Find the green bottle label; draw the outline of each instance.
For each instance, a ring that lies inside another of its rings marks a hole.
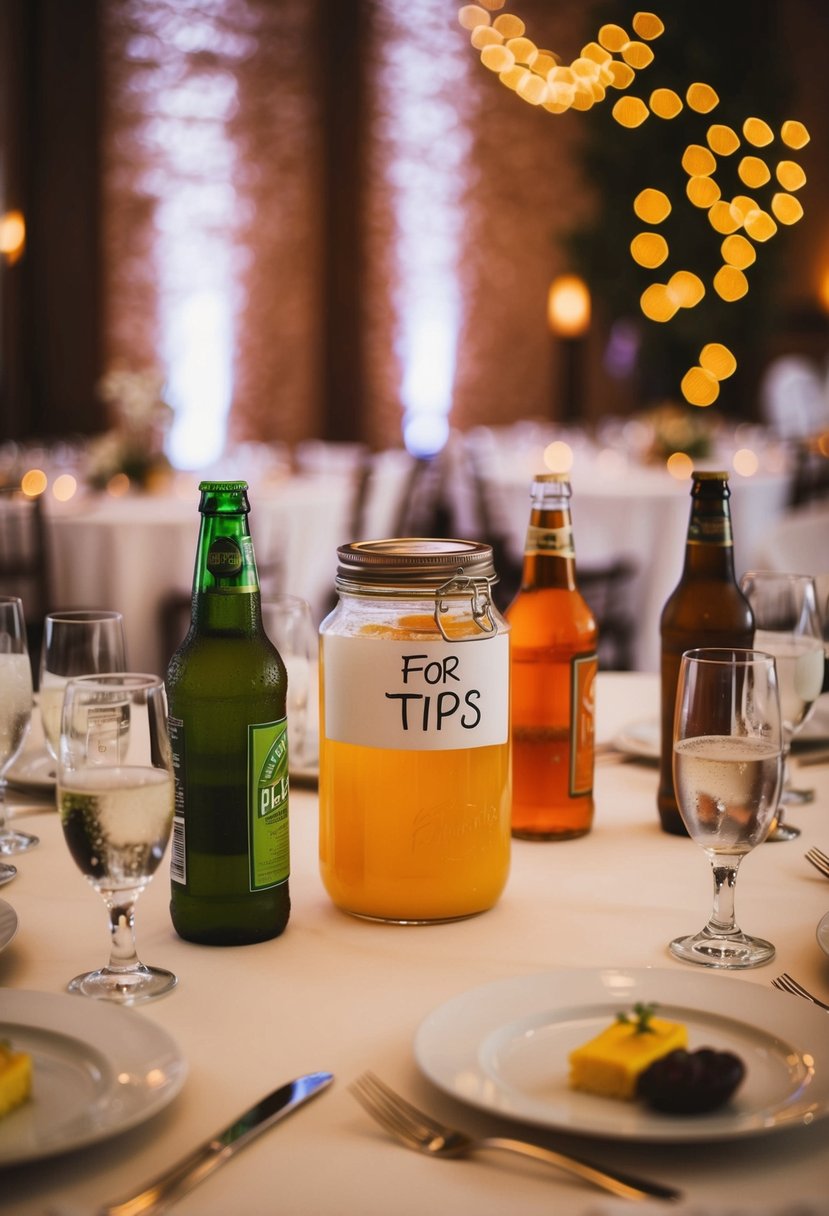
[[[248,726],[248,811],[250,890],[255,891],[278,885],[289,877],[290,867],[289,838],[289,792],[287,719]]]

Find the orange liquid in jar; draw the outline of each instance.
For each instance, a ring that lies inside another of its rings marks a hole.
[[[360,746],[325,739],[323,701],[321,723],[320,780],[320,865],[323,882],[334,904],[357,915],[392,921],[438,921],[478,914],[495,904],[507,881],[510,851],[510,743],[474,748],[414,751]],[[403,617],[398,628],[368,625],[363,635],[402,638],[436,636],[433,618]]]

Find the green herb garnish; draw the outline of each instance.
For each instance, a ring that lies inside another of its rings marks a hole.
[[[636,1002],[633,1007],[635,1018],[624,1012],[617,1013],[616,1018],[617,1022],[625,1024],[635,1024],[635,1034],[655,1033],[650,1023],[655,1013],[657,1007],[657,1003],[648,1003]]]

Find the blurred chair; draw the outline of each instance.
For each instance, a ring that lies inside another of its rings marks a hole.
[[[582,566],[577,562],[576,578],[579,590],[596,618],[599,633],[598,652],[600,669],[607,671],[628,671],[634,668],[635,621],[632,608],[632,589],[637,570],[635,563],[628,558],[619,558],[605,565]]]
[[[821,434],[801,438],[796,442],[790,501],[792,508],[818,501],[829,501],[829,425],[826,430]]]
[[[817,363],[813,360],[801,355],[787,355],[774,360],[765,371],[759,389],[760,411],[762,419],[781,438],[796,440],[810,436],[829,426],[829,401],[825,379]]]
[[[23,494],[18,487],[3,487],[0,491],[0,593],[19,597],[22,601],[27,628],[29,651],[35,676],[38,669],[44,617],[50,606],[50,581],[41,496],[29,497]]]

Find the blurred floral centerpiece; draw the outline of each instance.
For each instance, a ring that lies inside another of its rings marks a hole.
[[[162,397],[164,379],[154,368],[133,371],[114,366],[102,378],[98,386],[99,395],[108,407],[110,429],[90,441],[87,452],[87,481],[96,489],[120,487],[124,492],[131,487],[150,489],[165,482],[170,472],[170,464],[164,452],[165,437],[172,420],[173,411]]]
[[[645,453],[645,460],[649,463],[663,463],[674,453],[680,452],[693,459],[705,458],[711,454],[715,435],[716,421],[696,408],[690,408],[668,400],[640,416],[650,432],[650,441]]]

